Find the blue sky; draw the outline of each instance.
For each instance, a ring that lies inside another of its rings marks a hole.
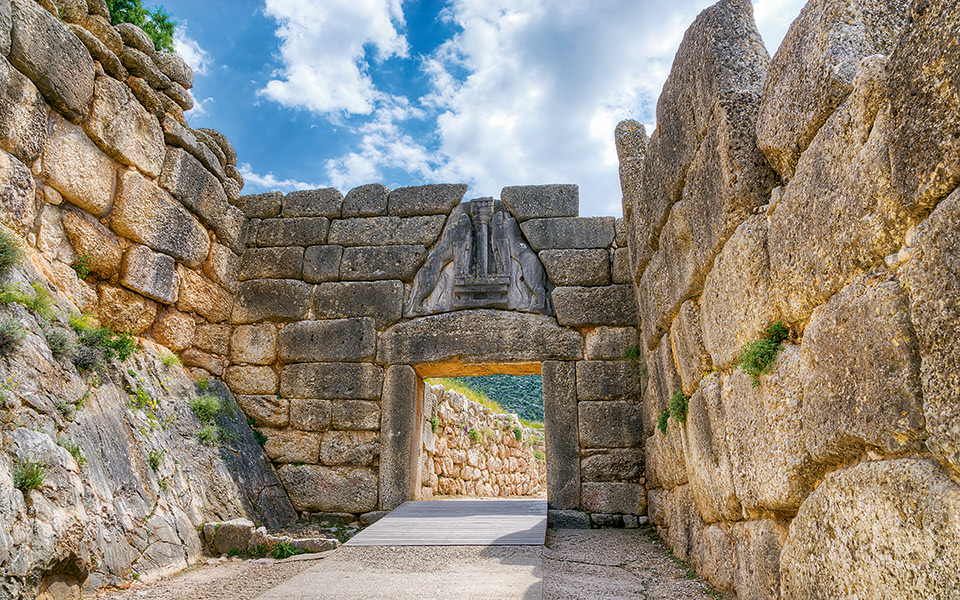
[[[708,0],[381,0],[163,0],[163,4],[178,23],[177,49],[195,68],[195,108],[186,114],[192,127],[212,127],[225,133],[235,146],[247,182],[244,193],[334,186],[344,192],[363,183],[382,182],[390,187],[442,182],[468,182],[468,198],[498,194],[502,186],[543,183],[579,183],[582,215],[620,215],[620,195],[613,135],[614,124],[627,117],[652,125],[655,103],[683,33]],[[755,0],[757,22],[771,55],[804,2],[800,0]]]

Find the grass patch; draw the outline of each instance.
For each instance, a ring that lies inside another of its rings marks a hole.
[[[657,424],[657,428],[662,434],[666,434],[668,427],[668,421],[670,414],[669,410],[664,410],[659,414]]]
[[[45,338],[53,356],[57,360],[70,358],[75,354],[76,348],[76,344],[73,337],[67,330],[57,327],[45,329],[44,334]]]
[[[172,352],[163,352],[160,356],[161,362],[167,367],[182,366],[182,363],[178,356]]]
[[[86,279],[90,272],[89,265],[91,258],[89,255],[82,255],[77,257],[76,261],[71,266],[81,280]]]
[[[689,398],[683,393],[682,389],[677,388],[669,401],[669,416],[679,423],[685,423],[688,410]]]
[[[14,236],[5,230],[0,230],[0,274],[5,273],[24,259],[24,253]]]
[[[439,430],[439,419],[435,416],[430,418],[431,429],[432,433],[436,434]]]
[[[32,293],[18,284],[6,284],[0,287],[0,305],[19,304],[29,309],[43,319],[48,320],[52,318],[54,301],[49,291],[39,282],[33,282],[31,286]]]
[[[481,441],[482,436],[481,432],[480,432],[475,425],[468,430],[467,434],[470,439],[473,443],[477,443]]]
[[[15,468],[13,476],[14,486],[22,491],[37,490],[43,486],[47,473],[47,469],[46,465],[39,461],[32,461],[28,459],[19,462]]]
[[[197,435],[200,441],[205,445],[213,447],[219,445],[221,438],[221,431],[219,427],[215,425],[208,425],[198,430]]]
[[[535,449],[533,453],[536,460],[541,461],[545,460],[546,456],[544,452],[538,449]]]
[[[75,315],[70,317],[70,324],[77,335],[79,344],[73,360],[78,369],[101,373],[106,369],[106,364],[115,359],[124,361],[140,350],[139,346],[136,341],[131,335],[118,332],[109,327],[99,326],[90,315]]]
[[[768,373],[781,348],[784,341],[788,339],[790,334],[789,329],[781,320],[767,327],[759,340],[745,344],[741,349],[738,361],[738,367],[751,377],[753,387],[760,386],[759,378],[761,374]]]
[[[518,441],[522,441],[523,435],[523,428],[519,423],[514,426],[513,431],[514,438]]]
[[[209,425],[213,423],[216,418],[223,410],[223,406],[221,400],[216,396],[209,394],[204,394],[190,400],[189,405],[194,414],[202,424]]]
[[[296,555],[308,553],[307,551],[295,547],[289,542],[285,541],[281,541],[274,546],[271,552],[271,556],[276,559],[281,560]]]
[[[58,444],[69,452],[81,469],[85,469],[88,465],[88,461],[79,445],[74,443],[63,441],[65,440],[58,440]]]
[[[151,467],[154,472],[157,472],[163,461],[165,453],[164,449],[154,449],[149,452],[148,456],[148,460]]]
[[[26,330],[20,322],[14,319],[9,318],[0,321],[0,356],[8,356],[19,346],[26,336]]]

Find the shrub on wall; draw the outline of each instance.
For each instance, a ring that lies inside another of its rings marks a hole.
[[[141,0],[106,0],[111,17],[111,24],[116,25],[120,23],[130,23],[139,27],[145,31],[154,43],[156,50],[174,51],[173,38],[175,26],[175,22],[171,20],[171,16],[161,5],[151,10],[144,7]]]

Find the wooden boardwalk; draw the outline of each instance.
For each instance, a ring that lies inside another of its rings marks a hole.
[[[349,540],[346,546],[473,546],[528,545],[539,546],[544,544],[547,522],[547,502],[543,499],[521,499],[517,500],[468,500],[408,501]]]

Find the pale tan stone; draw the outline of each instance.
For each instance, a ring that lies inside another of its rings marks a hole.
[[[264,449],[268,457],[276,463],[293,463],[314,464],[318,462],[320,447],[320,438],[318,434],[292,430],[267,430],[265,427],[262,431],[266,434],[267,438]]]
[[[278,337],[276,325],[270,324],[259,324],[257,325],[242,325],[235,328],[232,335],[231,344],[231,358],[234,363],[243,363],[259,365],[271,364],[277,360],[277,341]]]
[[[165,307],[158,315],[155,323],[151,332],[153,338],[159,343],[177,352],[181,351],[191,346],[196,326],[194,320],[191,316],[178,311],[171,307]]]
[[[77,258],[83,259],[89,271],[101,279],[108,280],[120,270],[122,257],[122,249],[116,236],[108,229],[87,214],[74,210],[65,210],[62,214],[62,222]]]
[[[157,313],[157,303],[131,291],[111,285],[100,285],[99,290],[99,317],[101,322],[117,331],[136,335],[142,333],[148,329],[154,321]]]
[[[234,299],[231,294],[211,281],[205,278],[202,274],[178,264],[177,269],[180,280],[179,300],[176,307],[183,312],[195,312],[209,321],[218,323],[228,320]]]
[[[53,114],[42,158],[42,174],[50,185],[59,191],[66,200],[98,217],[103,216],[111,205],[117,185],[117,165],[91,141],[80,127],[69,123],[57,114]]]
[[[256,395],[275,394],[278,386],[278,376],[273,368],[265,366],[232,366],[226,370],[226,381],[234,393],[246,395]]]

